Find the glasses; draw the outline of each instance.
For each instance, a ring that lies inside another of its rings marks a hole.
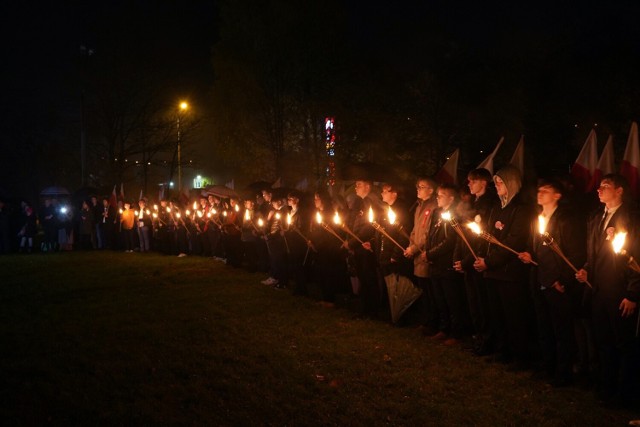
[[[426,189],[430,189],[430,187],[425,185],[418,185],[417,184],[416,189],[421,190]]]

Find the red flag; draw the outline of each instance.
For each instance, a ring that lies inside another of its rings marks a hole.
[[[522,177],[524,174],[524,135],[522,135],[514,152],[511,159],[510,164],[516,167],[520,172]]]
[[[594,175],[593,180],[593,184],[594,188],[596,188],[604,175],[609,174],[614,172],[614,152],[613,148],[612,135],[610,135],[599,159]]]
[[[189,189],[188,187],[183,187],[182,191],[180,193],[179,198],[181,203],[186,206],[187,205],[188,205],[190,200]]]
[[[588,192],[593,189],[593,177],[595,172],[597,160],[597,139],[595,131],[592,128],[574,164],[571,169],[571,174],[575,182],[575,187],[577,191]]]
[[[501,137],[498,143],[493,151],[482,163],[477,166],[477,168],[484,168],[488,170],[492,175],[494,171],[493,168],[493,164],[494,158],[496,155],[500,147],[504,141],[504,137]]]
[[[109,206],[115,208],[117,208],[117,202],[116,185],[114,185],[109,201]]]
[[[438,171],[434,177],[438,183],[457,184],[457,174],[459,155],[459,149],[456,149],[447,159],[447,160],[440,170]]]
[[[638,131],[638,126],[636,122],[633,122],[631,127],[623,159],[621,166],[621,170],[620,174],[624,176],[628,181],[631,193],[636,199],[639,195],[640,185],[640,177],[639,173],[640,163],[640,155]]]

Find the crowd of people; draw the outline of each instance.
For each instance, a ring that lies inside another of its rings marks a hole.
[[[324,187],[312,194],[268,188],[243,200],[234,195],[207,194],[186,206],[166,199],[153,204],[143,198],[135,204],[91,197],[76,213],[47,199],[36,218],[33,208],[23,204],[21,225],[18,235],[20,251],[31,252],[38,225],[44,231],[40,251],[109,249],[141,253],[153,251],[176,256],[206,256],[249,271],[269,273],[262,284],[278,289],[290,288],[295,295],[308,296],[313,283],[323,307],[334,307],[338,295],[350,295],[357,317],[389,319],[389,303],[384,279],[392,275],[407,277],[422,292],[405,317],[410,318],[425,339],[468,350],[490,363],[505,363],[510,370],[529,370],[555,387],[578,386],[593,387],[599,399],[608,404],[627,406],[637,404],[640,376],[638,299],[640,295],[640,269],[634,259],[638,253],[639,218],[623,177],[612,174],[603,177],[596,192],[600,202],[591,215],[558,180],[540,180],[529,198],[525,194],[519,169],[508,165],[492,175],[487,169],[472,169],[463,188],[421,177],[415,182],[416,202],[408,204],[396,183],[384,183],[378,187],[367,176],[355,181],[354,193],[344,197],[329,194]],[[1,203],[3,252],[9,247],[4,207]],[[620,248],[613,245],[625,236]]]

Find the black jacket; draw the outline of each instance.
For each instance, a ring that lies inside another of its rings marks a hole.
[[[500,242],[518,252],[523,252],[526,248],[530,233],[530,224],[535,215],[533,207],[523,202],[520,193],[517,193],[505,207],[495,206],[491,211],[488,222],[488,227],[485,231],[492,235]],[[484,260],[488,268],[484,274],[486,278],[508,281],[526,280],[526,265],[522,263],[516,255],[498,245],[483,242],[482,252],[486,253]]]
[[[587,262],[584,266],[588,273],[588,279],[594,288],[592,292],[601,294],[611,298],[618,299],[626,298],[637,303],[640,296],[640,274],[634,272],[627,266],[627,260],[624,256],[615,254],[611,242],[614,234],[621,231],[627,231],[627,237],[625,247],[628,253],[636,258],[638,253],[637,241],[638,224],[636,212],[631,211],[628,205],[623,203],[612,216],[605,230],[601,230],[600,226],[603,210],[599,211],[591,217],[588,225],[587,252]]]

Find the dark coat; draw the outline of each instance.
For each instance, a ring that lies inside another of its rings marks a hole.
[[[586,257],[586,249],[584,243],[586,239],[586,227],[576,217],[575,213],[563,206],[559,206],[551,217],[546,227],[546,232],[568,260],[572,263],[574,267],[579,268],[584,264]],[[531,270],[531,277],[534,284],[546,288],[551,286],[557,281],[564,285],[576,282],[575,273],[567,263],[555,252],[549,246],[544,244],[544,240],[538,229],[538,221],[536,217],[532,222],[530,243],[528,251],[539,265]]]
[[[621,231],[628,231],[625,247],[629,254],[637,258],[638,251],[638,239],[637,241],[638,224],[636,212],[631,211],[628,205],[623,203],[612,216],[605,230],[600,230],[600,223],[602,216],[602,209],[591,217],[588,226],[587,251],[587,261],[585,265],[590,283],[594,286],[593,292],[602,294],[608,297],[619,299],[626,298],[637,303],[640,296],[640,274],[634,272],[629,268],[625,257],[614,253],[611,242],[614,234]]]
[[[442,208],[439,208],[434,211],[427,244],[427,259],[430,265],[429,277],[441,277],[445,276],[447,272],[453,269],[453,253],[458,237],[456,232],[451,225],[449,221],[446,221],[441,218]],[[454,211],[453,207],[450,211]]]
[[[499,207],[499,201],[495,192],[488,190],[481,196],[473,201],[469,210],[465,211],[458,221],[467,239],[477,256],[484,257],[487,246],[483,239],[468,230],[465,224],[471,221],[478,222],[484,231],[489,229],[489,217],[493,209]],[[454,253],[454,260],[460,260],[464,269],[469,271],[473,270],[473,264],[475,260],[468,248],[466,244],[462,239],[458,239]]]
[[[488,222],[488,227],[485,231],[492,235],[503,244],[518,252],[526,250],[530,232],[530,224],[535,215],[533,207],[523,202],[518,192],[505,207],[495,206],[492,210]],[[517,281],[525,278],[527,266],[521,262],[515,254],[497,245],[484,242],[481,250],[485,254],[484,261],[488,268],[484,273],[486,278],[508,281]]]

